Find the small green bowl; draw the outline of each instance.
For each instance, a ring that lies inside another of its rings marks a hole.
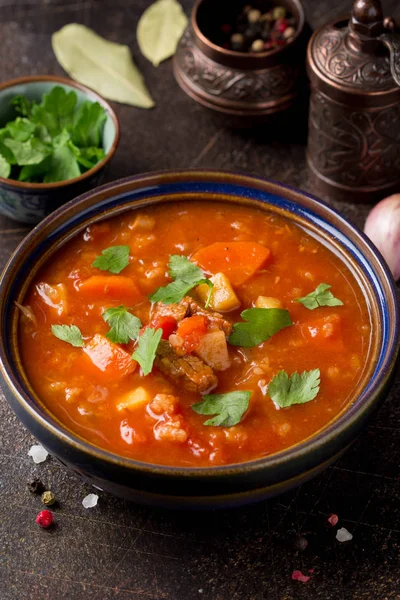
[[[23,95],[32,100],[38,101],[55,86],[59,86],[68,91],[74,91],[78,97],[78,105],[86,100],[100,103],[105,110],[107,117],[103,130],[102,143],[106,156],[92,168],[78,177],[64,181],[53,183],[29,183],[0,177],[0,213],[22,223],[36,224],[54,210],[66,202],[99,184],[104,174],[104,169],[111,159],[119,142],[120,130],[118,120],[111,106],[100,96],[89,88],[69,79],[47,75],[45,76],[29,76],[7,81],[0,85],[0,126],[4,126],[9,121],[15,118],[15,112],[10,103],[16,95]]]

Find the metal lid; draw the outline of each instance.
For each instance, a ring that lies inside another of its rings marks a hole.
[[[368,106],[377,106],[393,101],[397,103],[400,99],[400,35],[392,19],[384,19],[380,0],[356,0],[350,17],[324,25],[315,32],[309,43],[307,59],[309,75],[313,84],[330,96],[343,102],[349,94],[363,97],[363,105]]]

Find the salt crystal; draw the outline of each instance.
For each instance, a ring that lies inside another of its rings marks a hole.
[[[90,493],[83,499],[82,504],[85,508],[92,508],[96,506],[97,505],[99,496],[96,494]]]
[[[338,516],[335,514],[331,514],[329,518],[328,517],[328,521],[332,526],[336,526],[339,520]]]
[[[32,457],[33,461],[37,464],[44,462],[48,456],[48,452],[47,451],[43,446],[39,444],[34,444],[30,449],[28,453],[28,455]]]
[[[197,591],[201,594],[203,593],[203,589],[201,588]]]
[[[339,528],[336,534],[336,539],[340,542],[345,542],[349,541],[353,539],[353,536],[347,529],[343,528]]]
[[[305,583],[309,581],[310,580],[310,576],[305,575],[299,570],[295,570],[292,574],[292,580],[299,581],[303,583]]]

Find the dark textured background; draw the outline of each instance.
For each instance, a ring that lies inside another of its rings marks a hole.
[[[97,508],[85,510],[80,502],[91,489],[51,459],[36,467],[27,455],[33,440],[11,412],[0,392],[0,520],[1,531],[0,600],[140,600],[159,599],[182,600],[382,600],[400,598],[399,552],[400,548],[400,439],[399,376],[392,393],[375,419],[339,463],[311,482],[279,498],[250,507],[215,513],[180,513],[139,507],[101,493]],[[294,136],[287,142],[268,140],[268,131],[257,138],[220,129],[205,112],[179,90],[173,78],[171,60],[156,69],[141,56],[134,40],[137,19],[150,0],[17,0],[0,0],[0,80],[27,74],[63,73],[51,52],[50,33],[69,22],[82,22],[113,41],[129,44],[158,106],[149,112],[122,105],[114,105],[123,128],[120,146],[108,175],[108,180],[140,172],[173,167],[209,167],[247,171],[271,177],[310,190],[303,143]],[[57,527],[50,531],[40,530],[34,520],[41,507],[40,499],[26,491],[26,480],[37,473],[59,498],[61,507],[56,510]],[[309,0],[304,2],[311,26],[350,10],[351,1]],[[29,229],[0,216],[0,267]],[[331,512],[339,514],[340,524],[353,533],[353,541],[341,545],[335,539],[335,532],[326,522]],[[342,204],[339,208],[349,219],[361,226],[369,208]],[[293,569],[316,569],[307,585],[290,580]],[[386,1],[385,10],[400,13],[399,0]],[[298,535],[308,539],[308,547],[302,551],[295,546]],[[193,0],[183,2],[188,14]]]

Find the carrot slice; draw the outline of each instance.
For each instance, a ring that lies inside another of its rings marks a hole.
[[[343,351],[344,347],[341,316],[335,314],[331,314],[315,320],[302,324],[301,328],[302,334],[304,338],[311,341],[320,347],[320,348],[335,351]]]
[[[131,306],[142,300],[143,296],[135,283],[131,278],[119,275],[109,276],[95,275],[81,282],[79,286],[80,292],[87,298],[93,300],[98,300],[111,299],[120,301],[127,305]]]
[[[217,242],[198,250],[191,258],[203,269],[214,274],[221,272],[225,274],[230,280],[233,286],[240,286],[245,282],[259,269],[265,265],[270,256],[270,250],[261,244],[256,242],[238,242]]]
[[[109,340],[104,336],[96,333],[83,350],[93,365],[97,368],[95,372],[98,376],[100,371],[106,380],[115,382],[121,379],[135,370],[137,363],[133,361],[130,354]]]

